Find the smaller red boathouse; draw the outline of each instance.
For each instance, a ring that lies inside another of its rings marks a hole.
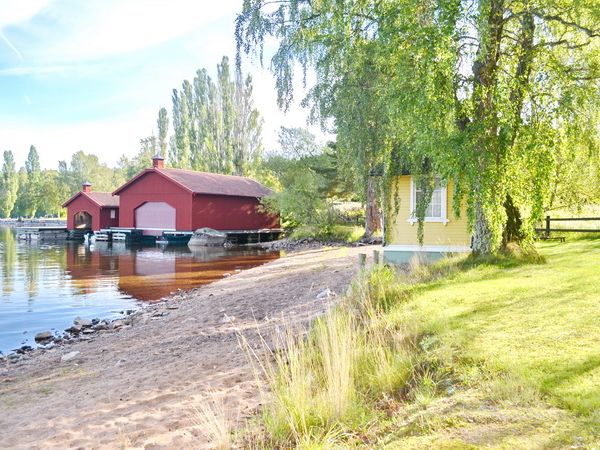
[[[117,227],[119,223],[119,197],[115,196],[110,193],[102,192],[93,192],[89,181],[82,184],[82,190],[73,196],[61,206],[67,208],[67,229],[70,231],[76,230],[81,231],[97,231],[104,228]]]

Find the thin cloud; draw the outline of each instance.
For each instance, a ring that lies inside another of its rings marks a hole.
[[[19,59],[23,60],[23,57],[21,53],[11,42],[4,34],[0,29],[0,39],[2,39],[7,45],[19,58]]]
[[[24,1],[4,0],[0,0],[0,11],[2,11],[2,15],[0,17],[0,30],[8,26],[22,23],[27,21],[38,14],[48,6],[51,2],[51,0],[30,0]]]
[[[217,4],[195,0],[148,1],[136,0],[123,1],[119,0],[87,0],[83,2],[79,0],[63,0],[52,3],[32,20],[20,27],[23,53],[44,64],[59,64],[99,60],[145,49],[167,42],[237,12],[242,6],[236,1],[222,1]]]
[[[55,167],[57,159],[69,159],[73,152],[82,149],[99,155],[113,165],[121,154],[134,155],[139,148],[139,139],[151,134],[156,122],[156,115],[160,106],[170,107],[170,92],[185,78],[193,77],[196,69],[206,67],[214,76],[215,66],[223,54],[233,58],[235,13],[241,9],[241,0],[223,0],[216,2],[189,0],[140,1],[135,0],[58,0],[48,3],[36,13],[14,15],[8,28],[2,29],[7,17],[0,17],[0,27],[25,57],[19,62],[6,50],[4,62],[0,51],[0,96],[4,98],[0,108],[0,149],[12,148],[20,162],[25,159],[30,144],[37,144],[44,167]],[[285,116],[276,106],[273,76],[265,69],[246,61],[243,69],[253,75],[255,104],[264,119],[263,139],[266,149],[276,148],[278,126],[305,126],[306,112],[296,104]],[[296,98],[303,98],[303,89],[299,85]],[[0,47],[4,47],[4,39],[0,39]],[[0,11],[5,0],[0,0]],[[33,100],[30,105],[25,96]],[[314,134],[321,135],[317,127]]]
[[[23,66],[15,67],[4,69],[0,69],[0,76],[13,76],[36,75],[44,75],[48,74],[65,72],[74,70],[75,66],[63,65],[51,65],[47,66]]]

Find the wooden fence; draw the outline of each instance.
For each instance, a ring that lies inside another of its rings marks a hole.
[[[545,221],[545,228],[536,228],[537,232],[542,234],[545,238],[549,238],[552,232],[564,232],[587,233],[600,233],[600,217],[590,218],[553,218],[549,216],[546,216]],[[599,228],[552,228],[552,222],[581,222],[583,221],[594,221],[598,222]]]

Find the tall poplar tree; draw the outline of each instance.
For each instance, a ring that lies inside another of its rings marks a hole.
[[[16,201],[18,188],[18,176],[16,170],[13,152],[7,149],[3,154],[2,177],[0,181],[0,212],[2,217],[6,218],[10,217]]]
[[[205,171],[210,170],[210,164],[211,157],[208,152],[208,136],[210,135],[208,91],[211,81],[205,68],[197,71],[193,81],[194,91],[194,97],[192,117],[196,125],[196,136],[195,151],[192,157],[192,168],[195,170]]]
[[[167,150],[168,144],[167,139],[169,126],[169,122],[168,113],[165,107],[161,107],[158,114],[157,124],[158,132],[158,144],[160,151],[161,157],[166,158],[167,156]]]
[[[173,89],[172,94],[172,117],[174,133],[171,139],[169,150],[169,163],[175,167],[180,167],[180,156],[183,145],[183,127],[181,123],[181,105],[179,93],[178,89]]]
[[[170,150],[170,164],[179,167],[228,174],[247,175],[253,173],[259,164],[262,152],[262,120],[252,101],[252,81],[249,76],[244,80],[240,71],[233,76],[228,58],[224,57],[217,67],[217,76],[214,82],[205,69],[198,70],[192,82],[185,80],[182,85],[182,90],[173,90],[173,123],[174,137]]]
[[[39,155],[35,146],[31,144],[25,164],[25,168],[27,176],[26,185],[22,187],[23,191],[23,195],[25,200],[23,213],[27,216],[34,217],[43,201],[42,176]]]

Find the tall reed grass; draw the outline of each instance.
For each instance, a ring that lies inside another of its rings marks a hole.
[[[402,305],[416,295],[421,296],[426,292],[471,270],[487,270],[486,266],[509,269],[526,264],[544,263],[544,259],[534,248],[510,247],[504,252],[490,257],[465,256],[444,259],[430,265],[414,259],[406,272],[380,266],[362,272],[336,307],[317,320],[309,331],[288,328],[268,344],[264,341],[265,352],[257,352],[246,344],[257,377],[266,395],[260,419],[260,435],[255,448],[321,448],[378,447],[377,435],[388,414],[393,415],[399,406],[416,411],[415,418],[422,412],[423,421],[405,426],[403,433],[423,433],[446,424],[442,411],[435,412],[435,406],[441,395],[446,396],[464,387],[473,386],[489,401],[507,404],[530,405],[540,401],[540,392],[515,376],[501,376],[477,361],[464,359],[454,341],[441,339],[444,324],[430,324],[410,305]]]
[[[290,327],[274,338],[272,344],[263,346],[268,352],[256,352],[242,337],[242,343],[252,360],[259,383],[263,384],[268,395],[262,418],[265,431],[264,446],[306,448],[335,447],[369,419],[373,412],[372,403],[384,397],[404,395],[406,388],[414,378],[417,331],[408,324],[403,328],[387,323],[384,314],[395,303],[408,298],[410,285],[398,282],[398,274],[390,268],[378,267],[371,271],[362,273],[339,305],[317,320],[308,334]]]

